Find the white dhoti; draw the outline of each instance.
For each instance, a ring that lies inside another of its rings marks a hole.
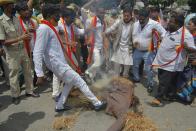
[[[111,61],[115,62],[119,64],[126,65],[133,65],[133,62],[132,53],[130,53],[129,48],[118,48],[116,52],[114,52],[112,57],[111,60]]]
[[[121,71],[123,73],[121,74],[125,77],[129,77],[129,73],[130,65],[133,65],[133,62],[132,53],[130,53],[129,48],[118,48],[116,52],[115,51],[111,59],[111,61],[115,62],[114,63],[114,73],[115,71],[116,75],[120,75]]]

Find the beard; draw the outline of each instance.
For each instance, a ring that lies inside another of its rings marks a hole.
[[[131,19],[127,20],[124,20],[124,23],[128,24],[131,20]]]
[[[176,25],[171,25],[169,24],[167,28],[170,33],[177,31],[178,29]]]

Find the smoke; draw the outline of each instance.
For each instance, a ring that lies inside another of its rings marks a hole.
[[[118,0],[100,0],[100,2],[96,5],[105,9],[111,9],[116,8],[120,5],[120,1]]]
[[[113,72],[111,73],[106,73],[102,72],[101,75],[102,78],[94,82],[92,86],[95,90],[104,91],[108,89],[109,88],[111,87],[109,86],[111,81],[114,77],[119,76]]]
[[[96,81],[92,86],[98,89],[101,89],[107,87],[107,84],[108,86],[113,77],[107,74],[103,73],[102,76],[102,78]]]

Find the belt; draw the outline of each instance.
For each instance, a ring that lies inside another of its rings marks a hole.
[[[148,50],[143,50],[137,49],[138,51],[143,52],[148,52]]]

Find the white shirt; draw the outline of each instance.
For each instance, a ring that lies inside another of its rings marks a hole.
[[[84,35],[85,31],[84,29],[81,29],[75,26],[73,26],[75,35]],[[67,26],[69,25],[65,25],[68,35],[69,40],[71,40],[71,25]],[[59,21],[58,24],[59,30],[60,32],[64,32],[64,27],[61,21]]]
[[[128,43],[129,45],[130,35],[129,37],[131,26],[133,26],[129,23],[127,24],[123,22],[122,25],[122,34],[119,35],[121,35],[120,40],[120,47],[123,51],[123,48],[129,48],[129,47]],[[121,24],[121,20],[119,19],[117,19],[115,23],[110,27],[106,29],[105,33],[107,34],[112,32],[116,30],[120,25]]]
[[[142,50],[147,51],[149,48],[151,42],[152,36],[152,30],[155,29],[159,32],[162,38],[163,38],[166,32],[166,31],[161,25],[161,24],[151,19],[150,18],[148,22],[143,29],[141,29],[141,25],[140,25],[139,21],[135,22],[133,28],[133,43],[139,43],[138,50]]]
[[[122,33],[120,41],[120,47],[129,48],[129,45],[128,44],[130,39],[129,35],[131,27],[131,24],[125,24],[124,22],[123,26]]]
[[[103,39],[102,34],[104,31],[104,27],[101,22],[99,18],[97,16],[97,24],[95,30],[93,30],[93,31],[95,35],[95,48],[100,49],[104,48],[103,47]],[[85,26],[87,28],[91,25],[92,19],[87,19]]]
[[[43,70],[42,68],[43,62],[43,58],[46,65],[58,78],[62,78],[64,73],[68,70],[72,69],[71,68],[67,63],[65,59],[64,54],[58,39],[56,36],[56,35],[47,25],[41,24],[37,30],[37,37],[35,45],[33,54],[33,58],[35,66],[35,70],[38,77],[40,77],[44,76]]]
[[[181,45],[182,29],[181,27],[178,31],[171,33],[167,32],[161,43],[160,47],[158,50],[157,54],[153,63],[153,65],[163,65],[171,61],[177,56],[176,47],[177,46]],[[158,67],[158,68],[166,70],[172,72],[179,71],[183,71],[185,65],[187,53],[184,49],[182,51],[176,59],[171,63],[165,66]],[[185,29],[185,36],[184,43],[187,47],[191,48],[196,49],[195,44],[194,46],[194,41],[193,37],[187,29]]]

